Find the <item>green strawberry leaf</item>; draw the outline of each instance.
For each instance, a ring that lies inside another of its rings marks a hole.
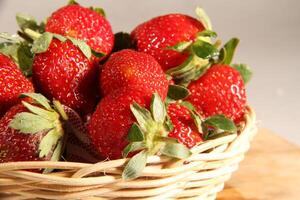
[[[42,34],[39,38],[34,41],[32,48],[32,52],[37,54],[38,53],[42,53],[47,51],[50,45],[53,38],[53,34],[49,33],[50,32],[46,32]]]
[[[32,29],[32,30],[40,32],[40,33],[45,31],[44,28],[45,27],[41,24],[42,25],[38,25],[36,20],[31,16],[27,14],[21,13],[17,13],[16,18],[17,23],[20,28],[20,29],[24,31],[26,29]]]
[[[147,129],[148,124],[151,122],[153,122],[153,120],[151,116],[151,114],[147,109],[143,108],[138,104],[135,102],[133,102],[130,106],[130,108],[138,123],[143,131],[146,131]]]
[[[43,137],[39,145],[39,157],[42,158],[48,155],[51,151],[56,146],[59,139],[61,139],[62,134],[58,134],[56,129],[52,129]]]
[[[204,135],[204,140],[211,140],[216,139],[222,137],[229,136],[227,135],[231,135],[234,133],[230,132],[218,132],[220,133],[216,132],[211,132],[209,133]]]
[[[91,48],[88,46],[86,42],[72,38],[73,37],[67,37],[74,45],[78,47],[85,56],[89,59],[91,58],[92,54]]]
[[[202,121],[200,116],[195,110],[191,110],[190,113],[191,116],[194,121],[195,124],[197,128],[199,133],[203,133],[202,126]]]
[[[59,141],[53,152],[52,156],[50,160],[53,161],[59,161],[60,159],[64,148],[63,147],[63,142],[64,141],[60,140]],[[44,169],[43,173],[49,173],[53,171],[55,169],[49,168],[45,169]]]
[[[78,5],[80,4],[75,1],[77,0],[69,0],[68,3],[68,5]]]
[[[66,37],[59,34],[51,33],[53,36],[55,38],[61,41],[62,42],[64,42],[68,39]]]
[[[102,57],[106,56],[106,54],[102,52],[97,52],[92,49],[91,48],[92,55],[98,58],[102,58]]]
[[[65,111],[62,105],[59,101],[55,100],[53,100],[53,106],[55,109],[60,115],[64,121],[67,121],[68,120],[68,116]]]
[[[122,174],[122,178],[125,180],[131,180],[136,178],[140,176],[142,172],[146,165],[147,161],[147,152],[145,151],[141,151],[141,152],[132,157],[127,164],[124,169]]]
[[[177,75],[180,75],[192,70],[195,66],[193,60],[194,62],[194,57],[195,57],[194,55],[190,55],[182,64],[177,67],[172,68],[168,70],[167,71],[166,73],[171,76],[175,77],[175,79]]]
[[[168,114],[166,117],[165,123],[164,121],[164,126],[167,131],[170,132],[174,129],[174,126]]]
[[[189,90],[185,87],[178,85],[169,85],[168,90],[168,97],[174,100],[180,100],[186,98],[190,94]]]
[[[167,50],[173,50],[178,52],[182,52],[189,48],[192,43],[192,41],[187,41],[189,42],[180,42],[173,46],[170,46],[165,49]]]
[[[206,30],[202,31],[198,33],[197,34],[197,38],[200,37],[211,37],[216,38],[217,37],[217,33],[213,31],[209,30]]]
[[[211,21],[210,19],[206,13],[203,8],[197,7],[195,13],[196,11],[196,14],[199,20],[204,26],[206,30],[212,30],[212,26]]]
[[[22,101],[22,103],[28,110],[37,115],[38,115],[43,118],[48,120],[53,121],[58,118],[58,117],[57,113],[45,110],[45,109],[40,108],[36,106],[34,106],[24,101]]]
[[[239,39],[237,38],[232,38],[224,45],[220,52],[219,59],[219,63],[224,64],[230,65],[234,56],[235,50],[239,43]]]
[[[143,141],[144,139],[144,135],[139,126],[137,125],[139,124],[134,123],[133,124],[130,129],[128,135],[127,139],[128,139],[129,142],[134,142]]]
[[[237,129],[233,121],[227,118],[223,115],[215,115],[208,118],[203,122],[204,126],[208,127],[212,127],[219,130],[230,132],[236,132],[237,130]]]
[[[239,71],[242,77],[245,84],[247,84],[251,79],[253,74],[249,67],[245,64],[233,64],[232,67],[234,68],[238,71]]]
[[[193,43],[192,48],[193,52],[199,57],[203,59],[210,59],[215,57],[219,55],[219,52],[217,48],[211,44],[207,42],[201,40],[197,40],[197,41]]]
[[[4,40],[10,43],[19,43],[21,42],[21,38],[15,35],[11,35],[7,33],[2,32],[1,34],[0,32],[0,39]]]
[[[193,104],[187,101],[178,102],[181,103],[179,104],[185,107],[191,111],[195,111],[195,108]]]
[[[31,51],[31,47],[28,45],[22,44],[21,43],[17,49],[17,52],[18,64],[21,70],[25,76],[31,76],[32,74],[32,73],[33,55]]]
[[[106,17],[106,16],[105,12],[103,8],[95,7],[91,7],[88,9],[92,9],[90,10],[94,11],[100,15],[104,17]]]
[[[191,154],[190,150],[184,145],[179,143],[175,143],[171,142],[172,143],[168,143],[160,150],[162,154],[167,156],[175,158],[182,159],[188,158]]]
[[[24,93],[20,95],[20,98],[30,97],[31,98],[37,103],[44,107],[47,110],[51,110],[51,107],[49,103],[49,100],[41,94],[37,93]]]
[[[5,42],[0,44],[0,53],[1,53],[13,59],[15,63],[18,63],[18,49],[20,45],[16,43]]]
[[[187,83],[185,82],[190,83],[192,81],[198,80],[207,70],[211,65],[209,62],[208,64],[200,66],[194,69],[193,73],[186,74],[181,83]]]
[[[153,118],[156,122],[163,123],[165,120],[167,111],[166,110],[165,105],[160,97],[157,93],[154,93],[152,96],[152,98],[150,108]]]
[[[41,131],[45,130],[49,130],[55,127],[53,125],[49,120],[43,118],[40,116],[27,112],[21,112],[23,113],[19,113],[10,121],[9,126],[11,128],[18,130],[23,133],[26,134],[34,134]]]
[[[125,159],[127,157],[130,152],[132,152],[144,149],[145,147],[146,149],[145,143],[143,142],[132,142],[128,144],[124,149],[122,153],[122,155]]]

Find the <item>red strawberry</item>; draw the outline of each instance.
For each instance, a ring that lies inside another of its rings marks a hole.
[[[1,116],[12,106],[18,103],[19,102],[19,98],[18,98],[21,93],[31,92],[35,91],[34,90],[32,83],[28,80],[27,80],[11,59],[0,53],[0,116]]]
[[[156,61],[153,57],[147,54],[126,49],[115,53],[111,55],[111,56],[105,64],[102,70],[100,83],[103,94],[107,95],[113,91],[120,88],[134,88],[141,91],[150,98],[154,92],[158,92],[158,93],[164,100],[166,96],[168,88],[168,81],[160,65]]]
[[[71,41],[67,40],[65,42],[61,42],[57,39],[53,39],[47,51],[36,55],[34,59],[33,68],[33,80],[37,87],[49,98],[55,98],[64,104],[81,113],[88,113],[93,110],[96,102],[96,89],[95,85],[97,77],[97,66],[83,54],[80,49],[73,45]]]
[[[169,134],[169,137],[176,138],[181,143],[185,145],[189,148],[191,148],[197,144],[203,141],[202,137],[200,135],[193,119],[191,116],[190,111],[185,107],[177,103],[170,103],[168,107],[168,114],[170,118],[174,128]]]
[[[91,9],[82,7],[82,6],[76,4],[68,5],[57,10],[48,18],[45,30],[48,32],[56,33],[61,35],[73,37],[73,38],[85,41],[94,51],[109,54],[113,47],[114,40],[114,36],[111,27],[109,23],[104,16]]]
[[[52,108],[44,97],[38,94],[31,93],[27,95],[34,98],[35,104],[31,104],[24,102],[22,104],[18,104],[14,106],[1,118],[0,123],[0,163],[7,162],[21,161],[54,160],[58,160],[60,157],[62,149],[63,136],[62,121],[59,114]],[[61,104],[56,102],[58,106]],[[62,116],[66,116],[63,113]]]
[[[171,50],[166,50],[167,47],[173,46],[180,42],[193,41],[196,37],[197,33],[202,31],[205,29],[202,23],[195,19],[189,16],[180,14],[167,14],[169,15],[160,16],[152,19],[138,26],[133,30],[131,34],[132,38],[136,45],[138,51],[145,52],[151,55],[158,60],[161,65],[165,71],[169,69],[179,65],[185,61],[188,55],[181,53]]]
[[[93,144],[96,148],[104,157],[108,157],[111,159],[116,159],[121,157],[123,148],[128,144],[127,137],[128,132],[131,126],[135,121],[134,117],[130,110],[130,105],[135,101],[141,105],[145,107],[146,103],[143,97],[144,96],[143,92],[133,90],[129,90],[126,88],[120,90],[116,90],[103,98],[98,105],[96,110],[92,116],[88,126],[89,134]]]
[[[242,77],[239,72],[235,69],[229,66],[225,65],[215,65],[208,69],[205,74],[201,76],[198,80],[191,83],[188,87],[191,93],[187,100],[191,102],[196,108],[199,113],[205,117],[207,117],[218,114],[222,114],[236,122],[240,121],[244,115],[246,103],[246,95],[244,83]]]

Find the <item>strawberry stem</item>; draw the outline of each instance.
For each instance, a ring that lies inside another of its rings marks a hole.
[[[36,40],[41,37],[41,34],[28,28],[27,27],[24,31],[25,34],[31,38],[31,39]]]

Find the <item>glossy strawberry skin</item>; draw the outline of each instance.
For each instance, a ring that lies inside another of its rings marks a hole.
[[[2,54],[0,54],[0,116],[1,116],[12,106],[20,102],[19,97],[20,94],[29,92],[33,92],[34,90],[32,83],[28,80],[25,77],[12,60],[6,56]]]
[[[191,93],[187,100],[191,102],[195,106],[197,110],[202,116],[207,117],[218,114],[222,114],[229,118],[233,120],[237,123],[243,118],[245,110],[246,104],[246,95],[244,83],[242,78],[239,72],[233,68],[229,66],[225,65],[216,65],[208,69],[207,72],[196,81],[192,82],[188,87]]]
[[[127,138],[128,132],[131,126],[135,121],[135,119],[130,109],[130,105],[133,101],[137,102],[141,106],[149,105],[149,102],[145,102],[144,93],[137,90],[128,90],[126,87],[125,89],[117,90],[111,93],[102,99],[98,105],[96,110],[92,116],[88,126],[89,135],[91,139],[93,144],[102,156],[106,158],[115,159],[121,158],[123,148],[128,144]]]
[[[147,54],[126,49],[113,54],[111,56],[105,64],[102,70],[101,74],[100,83],[103,95],[107,95],[113,91],[122,88],[136,88],[136,89],[144,92],[148,96],[149,100],[154,92],[158,92],[162,99],[166,98],[168,87],[168,81],[161,67],[155,59],[151,56]]]
[[[16,130],[9,128],[8,126],[10,122],[16,114],[29,111],[21,104],[19,104],[14,106],[8,110],[6,114],[1,118],[0,123],[0,163],[8,162],[23,161],[30,161],[49,160],[50,157],[39,158],[38,149],[39,144],[43,136],[43,133],[29,134],[23,134]]]
[[[132,31],[131,36],[136,45],[137,50],[143,52],[147,53],[153,56],[161,65],[165,71],[169,69],[179,65],[188,58],[186,54],[179,53],[172,50],[166,50],[167,47],[173,46],[180,42],[189,41],[193,41],[195,38],[197,33],[203,31],[204,27],[202,23],[193,18],[186,15],[178,14],[167,14],[169,15],[160,16],[152,19],[138,26]]]
[[[92,61],[85,57],[81,51],[68,40],[64,42],[54,39],[45,53],[37,54],[34,59],[33,68],[33,80],[38,89],[49,98],[54,98],[58,100],[63,104],[81,113],[88,113],[92,111],[96,103],[97,89],[95,86],[97,82],[97,78],[98,68]]]
[[[169,134],[168,136],[174,138],[178,139],[179,142],[185,145],[189,148],[191,148],[203,141],[203,140],[195,125],[193,120],[191,117],[189,110],[185,107],[177,103],[170,103],[168,107],[167,112],[170,118],[174,128]]]
[[[85,41],[91,48],[97,52],[102,52],[106,54],[110,53],[113,47],[114,41],[114,37],[111,26],[105,17],[90,9],[83,7],[79,5],[68,5],[57,10],[48,18],[46,26],[46,31],[76,38],[77,39]]]

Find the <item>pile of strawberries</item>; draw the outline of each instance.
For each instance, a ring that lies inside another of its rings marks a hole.
[[[145,165],[149,155],[163,155],[179,159],[187,158],[191,153],[189,149],[203,142],[230,134],[237,134],[244,123],[244,116],[247,111],[245,85],[251,77],[251,73],[245,64],[231,64],[239,39],[233,38],[221,47],[221,40],[215,39],[217,35],[212,29],[210,20],[201,8],[195,9],[198,19],[182,14],[169,14],[156,17],[137,26],[131,33],[113,33],[111,26],[102,9],[93,7],[86,8],[71,0],[68,5],[56,10],[45,22],[37,23],[30,15],[18,14],[17,21],[20,28],[15,36],[0,32],[0,96],[0,163],[22,161],[62,160],[84,162],[96,162],[106,159],[119,159],[123,157],[131,157],[123,172],[123,179],[137,178]]]

